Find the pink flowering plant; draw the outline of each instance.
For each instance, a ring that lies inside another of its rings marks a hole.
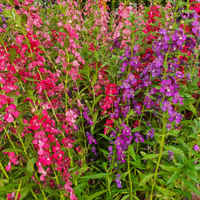
[[[139,3],[133,4],[127,0],[118,2],[114,0],[88,0],[83,2],[74,0],[62,0],[43,2],[31,0],[5,0],[0,5],[0,143],[1,152],[0,163],[0,199],[15,200],[27,199],[62,200],[90,200],[94,199],[119,200],[153,200],[166,199],[179,200],[200,198],[199,174],[200,164],[199,148],[200,144],[200,72],[199,68],[200,32],[200,2],[192,0],[170,0],[164,4],[160,1],[151,1],[149,5]]]

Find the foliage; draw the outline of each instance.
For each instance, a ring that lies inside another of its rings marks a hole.
[[[200,102],[199,40],[200,32],[199,24],[200,8],[200,3],[193,1],[170,0],[163,6],[161,1],[150,2],[150,6],[139,5],[137,9],[128,4],[129,2],[120,3],[116,14],[114,3],[109,13],[100,1],[89,0],[83,4],[79,1],[68,0],[64,1],[58,0],[57,3],[46,2],[45,6],[31,0],[20,1],[16,0],[10,0],[6,3],[0,4],[0,89],[0,131],[1,141],[0,173],[1,177],[0,199],[41,199],[48,200],[72,199],[89,200],[96,199],[116,200],[167,199],[178,200],[200,195],[199,186],[199,164]]]

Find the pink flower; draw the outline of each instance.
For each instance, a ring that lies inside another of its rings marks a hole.
[[[52,161],[52,159],[50,155],[50,151],[48,150],[44,150],[43,154],[42,155],[41,157],[40,155],[39,161],[44,165],[42,166],[47,166],[51,165]]]
[[[14,121],[14,117],[18,117],[19,113],[18,111],[15,111],[16,107],[14,104],[9,105],[6,109],[5,108],[6,113],[4,117],[5,120],[9,123]]]
[[[5,166],[6,171],[10,171],[11,169],[11,163],[10,161],[6,167]]]
[[[43,120],[43,119],[38,120],[38,116],[33,116],[33,117],[30,121],[31,126],[28,126],[28,128],[29,128],[36,131],[40,128],[40,125]]]
[[[13,193],[9,193],[7,196],[7,199],[10,200],[15,200],[15,195],[16,197],[15,192],[11,192]],[[17,200],[19,200],[21,196],[20,193],[19,195],[18,193]]]

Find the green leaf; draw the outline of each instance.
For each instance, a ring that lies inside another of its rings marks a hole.
[[[174,193],[175,192],[179,194],[181,194],[186,197],[191,198],[191,194],[188,193],[184,191],[178,189],[174,189]]]
[[[69,38],[66,38],[65,40],[64,47],[67,48],[69,47]]]
[[[122,198],[120,199],[122,200],[127,200],[130,196],[131,195],[126,195]]]
[[[104,95],[100,94],[102,95],[100,95],[96,98],[94,102],[94,106],[99,102]]]
[[[146,182],[154,176],[154,174],[147,174],[142,180],[139,185],[140,186],[144,185]]]
[[[178,172],[174,172],[174,173],[169,179],[167,183],[168,184],[174,181],[178,178],[180,173]]]
[[[25,138],[25,147],[28,148],[32,141],[32,137],[33,139],[32,134],[33,133],[28,133]]]
[[[25,78],[26,80],[32,82],[37,82],[41,80],[38,80],[30,78]]]
[[[171,172],[175,171],[179,171],[181,170],[173,166],[169,165],[160,165],[161,168],[167,171],[173,171]]]
[[[3,150],[3,152],[18,152],[16,153],[20,152],[24,152],[23,151],[22,149],[18,149],[11,148]]]
[[[193,183],[191,183],[184,178],[182,177],[179,178],[185,183],[185,185],[189,187],[189,189],[190,189],[195,193],[199,195],[200,195],[200,191],[193,185],[191,184]]]
[[[96,72],[93,76],[92,82],[93,86],[94,86],[97,80],[97,74]]]
[[[87,184],[88,183],[82,183],[78,185],[73,188],[75,193],[76,194],[80,194],[81,191],[84,190],[84,189]]]
[[[31,184],[31,186],[29,183],[28,187],[26,187],[23,191],[23,188],[21,188],[22,193],[21,191],[20,193],[21,195],[20,200],[24,199],[28,194],[33,186],[35,186],[35,184]]]
[[[5,46],[5,42],[3,38],[3,37],[0,36],[0,44],[3,46]]]
[[[28,161],[27,165],[27,169],[29,172],[33,172],[34,170],[34,163],[38,162],[37,161],[37,159],[36,158],[32,158],[32,159]]]
[[[72,64],[71,64],[67,65],[66,71],[67,69],[68,73],[71,69],[72,67]]]
[[[25,41],[29,49],[31,48],[30,40],[29,40],[26,36]]]
[[[27,22],[27,15],[26,14],[22,14],[21,19],[21,23],[26,24]]]
[[[12,48],[10,52],[8,53],[10,53],[10,57],[9,57],[11,62],[13,62],[15,59],[17,54],[16,53],[16,49],[14,48]]]
[[[76,170],[78,173],[82,173],[88,170],[90,168],[86,165],[82,165],[82,167],[80,169]]]
[[[160,192],[166,196],[173,196],[177,194],[165,188],[163,188],[159,186],[155,186],[159,192]]]
[[[195,108],[191,102],[190,101],[189,107],[192,112],[196,117],[197,115],[196,108]]]
[[[81,177],[78,179],[84,179],[88,180],[91,179],[99,179],[104,177],[110,174],[108,173],[101,173],[97,174],[91,175]]]
[[[136,161],[136,155],[132,145],[130,145],[129,144],[128,149],[130,153],[132,158]]]
[[[159,154],[149,154],[145,155],[142,159],[144,160],[148,159],[152,159],[158,157]]]
[[[106,155],[110,154],[109,153],[109,152],[103,149],[98,149]]]
[[[99,192],[97,192],[87,197],[86,199],[89,200],[95,199],[97,197],[108,191],[108,189],[104,190],[103,190]]]

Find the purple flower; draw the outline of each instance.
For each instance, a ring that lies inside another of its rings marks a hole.
[[[162,85],[164,86],[160,88],[160,92],[165,93],[165,91],[167,96],[172,96],[173,95],[174,87],[172,84],[172,81],[169,79],[165,80],[164,79],[161,83],[161,85]]]
[[[127,136],[130,136],[131,134],[131,132],[130,127],[124,124],[122,124],[122,125],[124,129],[122,131],[123,134]]]
[[[134,85],[137,81],[134,74],[130,73],[128,76],[128,77],[127,81],[130,82],[131,85]]]
[[[136,132],[134,133],[135,141],[137,144],[139,141],[143,143],[145,141],[143,135],[142,135],[138,132]]]
[[[197,36],[200,36],[200,26],[198,21],[193,21],[192,25],[195,27],[192,28],[192,32],[199,35]]]
[[[189,13],[182,13],[181,16],[183,19],[187,19],[189,17]]]
[[[196,45],[196,44],[192,38],[191,37],[187,37],[187,40],[186,38],[185,44],[186,46],[194,48]]]
[[[168,110],[169,115],[171,115],[168,120],[171,122],[173,122],[175,118],[175,122],[175,123],[179,124],[182,118],[182,115],[176,112],[177,111]]]
[[[128,80],[124,80],[122,86],[119,87],[122,89],[127,89],[131,87],[132,86],[128,83],[129,81]]]
[[[178,45],[182,45],[184,41],[185,41],[187,37],[184,33],[184,32],[180,27],[178,31],[177,29],[175,32],[176,33],[172,35],[172,39],[174,43],[175,41],[177,44]]]
[[[154,137],[154,131],[155,133],[154,129],[151,129],[147,134],[147,139],[149,139],[149,137],[152,138]]]
[[[196,143],[193,147],[194,152],[195,151],[199,151],[199,147]]]
[[[120,176],[122,175],[119,174],[115,176],[117,177],[116,181],[117,185],[118,188],[122,188],[121,181],[120,180]]]
[[[164,35],[164,37],[167,33],[168,32],[164,29],[160,29],[160,35]]]
[[[148,96],[146,98],[145,96],[144,104],[144,106],[145,104],[148,109],[151,108],[152,105],[153,107],[154,103]]]
[[[183,97],[180,96],[178,92],[175,92],[173,96],[175,97],[172,99],[172,102],[175,104],[179,103],[177,102],[179,101],[182,106],[183,104]]]
[[[176,76],[178,79],[182,79],[183,77],[183,73],[180,71],[178,71],[176,72]]]
[[[141,113],[141,108],[142,110],[141,106],[137,105],[134,106],[134,110],[139,116]]]
[[[97,156],[96,149],[94,146],[92,149],[92,153],[93,152],[95,156]]]
[[[169,158],[169,160],[173,160],[174,153],[173,152],[169,150],[168,152]]]
[[[166,100],[163,102],[163,106],[160,108],[164,111],[171,110],[173,110],[173,108],[169,101]]]
[[[171,123],[168,122],[166,125],[167,130],[169,131],[170,130],[172,126]]]
[[[131,62],[130,60],[129,64],[134,67],[138,67],[140,64],[138,57],[134,56],[131,58]]]

